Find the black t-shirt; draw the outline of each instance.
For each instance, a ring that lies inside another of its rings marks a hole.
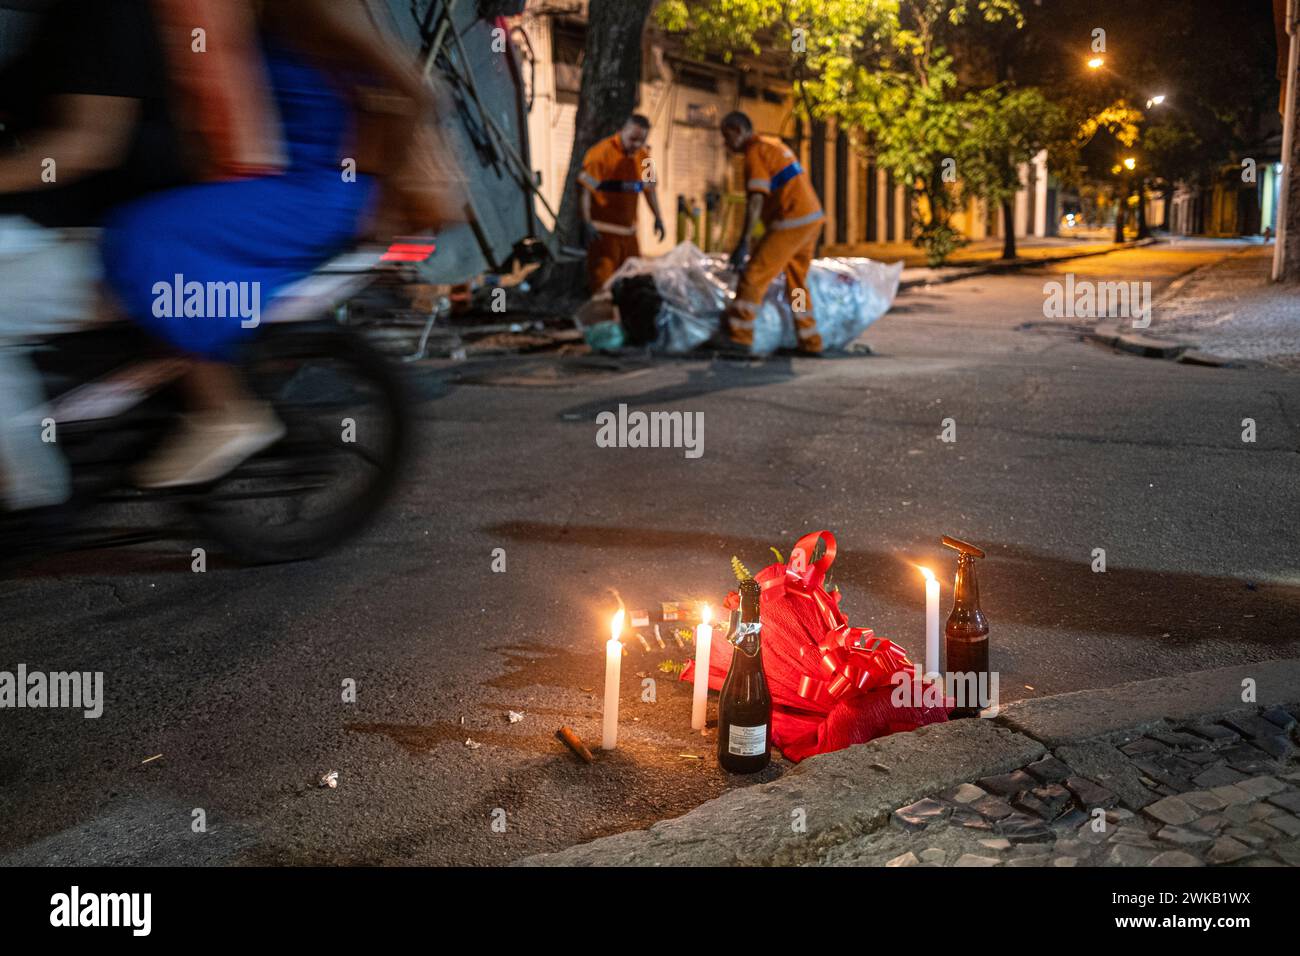
[[[33,190],[0,196],[0,214],[21,214],[47,227],[96,226],[111,207],[145,193],[185,183],[186,178],[167,99],[168,84],[163,51],[148,0],[61,0],[46,14],[25,53],[8,63],[0,77],[0,119],[4,124],[2,149],[22,144],[26,134],[51,127],[55,122],[53,98],[69,94],[132,98],[140,103],[139,117],[127,151],[118,167],[74,182],[41,184],[42,157],[32,157]]]

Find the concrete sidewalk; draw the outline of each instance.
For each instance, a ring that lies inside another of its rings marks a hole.
[[[1247,361],[1300,370],[1300,290],[1293,285],[1273,283],[1271,276],[1273,245],[1256,244],[1177,280],[1154,304],[1152,325],[1148,333],[1160,338],[1174,340],[1200,353],[1227,361]]]
[[[1073,233],[1067,236],[1039,237],[1022,237],[1017,239],[1018,259],[1033,259],[1088,249],[1113,246],[1112,230]],[[922,268],[927,266],[925,251],[908,240],[897,241],[843,244],[825,243],[823,254],[834,256],[863,256],[883,261],[903,261],[906,268]],[[948,267],[963,267],[985,264],[1002,259],[1003,241],[999,236],[973,241],[952,253],[947,262]]]
[[[522,861],[523,865],[810,865],[1103,866],[1300,865],[1300,703],[1300,659],[1237,666],[1025,701],[1005,706],[997,718],[949,722],[813,758],[771,784],[732,791],[677,819]]]
[[[926,266],[924,254],[907,243],[872,244],[839,249],[832,254],[847,256],[862,256],[884,262],[904,261],[905,265],[900,282],[900,290],[928,285],[942,284],[976,276],[1013,272],[1026,268],[1102,255],[1117,251],[1149,246],[1162,240],[1154,237],[1120,244],[1092,239],[1072,239],[1060,238],[1024,240],[1014,260],[1001,259],[1001,240],[984,240],[958,251],[942,266],[935,268]]]
[[[1252,243],[1176,279],[1153,301],[1151,326],[1138,331],[1127,321],[1107,320],[1088,336],[1099,344],[1136,355],[1210,366],[1266,366],[1295,370],[1300,368],[1300,289],[1271,281],[1272,244]]]

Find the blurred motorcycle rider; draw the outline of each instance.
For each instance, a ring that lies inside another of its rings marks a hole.
[[[169,117],[163,62],[155,22],[147,0],[54,0],[47,2],[0,0],[0,7],[40,14],[29,46],[0,70],[0,120],[4,125],[0,162],[0,483],[6,508],[17,510],[56,506],[67,500],[71,491],[67,465],[57,448],[57,433],[41,426],[46,397],[28,355],[35,339],[85,324],[94,314],[101,271],[96,230],[112,207],[136,196],[186,181],[184,165]]]
[[[183,384],[188,407],[179,431],[137,471],[136,482],[146,488],[170,488],[212,482],[280,439],[285,430],[268,403],[254,397],[233,366],[240,346],[255,334],[260,318],[243,310],[265,311],[285,289],[352,244],[378,209],[380,176],[400,170],[427,96],[420,72],[384,40],[360,0],[154,0],[164,9],[181,7],[182,15],[167,21],[184,28],[184,10],[246,11],[247,45],[254,49],[277,121],[279,148],[263,150],[267,155],[282,153],[281,167],[267,173],[198,184],[147,196],[117,209],[107,224],[103,250],[107,281],[132,318],[194,360]],[[238,117],[244,111],[220,106],[229,83],[213,81],[211,61],[198,56],[182,60],[177,82],[207,111]],[[231,81],[247,85],[248,72],[240,70]]]

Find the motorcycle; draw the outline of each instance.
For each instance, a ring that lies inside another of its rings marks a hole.
[[[70,463],[74,495],[60,511],[56,533],[37,542],[36,551],[102,548],[158,539],[157,528],[95,533],[87,527],[94,513],[119,505],[180,509],[201,532],[240,562],[254,564],[310,559],[338,546],[371,524],[395,488],[409,444],[411,404],[396,366],[345,320],[347,301],[381,278],[433,254],[432,243],[405,241],[386,249],[362,249],[335,259],[284,292],[262,319],[262,327],[240,357],[239,371],[256,396],[270,403],[287,428],[281,441],[210,484],[163,491],[140,490],[132,485],[131,472],[171,431],[183,406],[177,386],[189,363],[129,323],[117,322],[51,338],[34,356],[50,401],[35,414]],[[31,548],[31,532],[21,515],[0,520],[0,553]]]

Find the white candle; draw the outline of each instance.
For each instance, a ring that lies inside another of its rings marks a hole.
[[[939,582],[929,569],[924,567],[920,569],[925,578],[925,677],[931,678],[939,675]]]
[[[605,689],[602,734],[602,750],[614,750],[617,742],[618,716],[622,647],[619,637],[623,626],[624,612],[621,608],[613,617],[611,623],[611,636],[606,645]]]
[[[711,610],[706,603],[702,612],[702,623],[697,626],[695,635],[696,649],[691,726],[692,730],[703,731],[706,725],[707,699],[712,631],[710,624]]]

